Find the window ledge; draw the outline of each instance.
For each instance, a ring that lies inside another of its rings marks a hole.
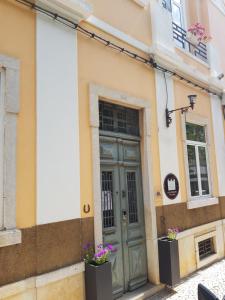
[[[4,247],[17,244],[20,244],[22,240],[21,231],[22,230],[16,229],[11,229],[13,230],[8,230],[0,231],[0,247]]]
[[[189,51],[182,48],[178,46],[174,43],[176,49],[177,49],[183,53],[188,57],[192,59],[198,63],[202,64],[205,67],[209,69],[210,69],[210,65],[209,64],[207,60],[207,62],[202,60],[189,52]]]
[[[187,208],[189,209],[193,209],[202,207],[206,206],[215,205],[219,203],[219,202],[218,198],[214,197],[209,197],[211,198],[201,198],[193,200],[194,199],[189,200],[187,203]]]

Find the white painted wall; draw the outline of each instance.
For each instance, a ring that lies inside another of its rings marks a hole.
[[[177,203],[181,201],[180,192],[174,200],[171,200],[165,195],[163,186],[165,177],[170,173],[172,173],[177,176],[179,183],[179,167],[177,145],[176,122],[175,114],[172,115],[172,122],[169,128],[166,127],[165,114],[166,104],[167,100],[166,87],[163,73],[159,71],[155,71],[156,85],[157,108],[159,145],[160,162],[161,180],[162,184],[163,202],[165,205],[169,204],[173,204]],[[168,98],[168,109],[171,110],[175,108],[174,93],[174,87],[173,80],[170,76],[166,76],[167,80]]]
[[[172,17],[171,12],[170,12],[162,6],[161,1],[155,0],[151,0],[150,3],[149,9],[150,9],[151,20],[152,36],[153,44],[153,48],[158,48],[166,50],[167,53],[174,52],[173,32],[172,25]]]
[[[71,219],[80,217],[80,176],[79,153],[79,137],[77,79],[77,56],[76,33],[72,30],[64,26],[41,15],[37,15],[37,38],[36,42],[37,68],[37,224],[41,224]]]
[[[219,196],[225,196],[225,140],[223,122],[222,106],[221,101],[218,97],[212,96],[211,97],[211,104],[213,123],[214,140],[215,146],[216,159],[217,165],[217,169],[219,188]]]

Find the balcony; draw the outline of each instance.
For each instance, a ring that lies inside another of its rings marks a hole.
[[[173,21],[173,37],[177,45],[182,48],[189,52],[196,57],[205,62],[207,62],[207,48],[205,44],[200,42],[198,45],[199,46],[196,46],[190,43],[187,38],[187,32],[182,28],[175,23]]]

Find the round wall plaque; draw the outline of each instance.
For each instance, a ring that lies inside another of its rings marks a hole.
[[[164,191],[167,197],[172,200],[176,198],[179,192],[179,183],[177,177],[173,174],[171,173],[167,175],[164,180]]]

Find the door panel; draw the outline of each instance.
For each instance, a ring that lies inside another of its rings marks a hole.
[[[123,254],[121,242],[121,225],[119,212],[120,212],[119,186],[119,172],[117,167],[113,165],[109,166],[101,166],[101,176],[102,196],[101,194],[102,202],[102,216],[103,228],[104,244],[109,243],[113,245],[117,250],[111,257],[112,267],[112,275],[113,287],[114,291],[119,292],[123,292]]]
[[[127,195],[127,199],[128,214],[129,216],[127,224],[127,241],[128,253],[129,275],[128,289],[133,290],[147,282],[147,271],[145,238],[144,217],[143,209],[142,186],[140,170],[140,165],[135,167],[125,167],[124,171],[125,175]]]
[[[101,167],[102,201],[103,234],[104,238],[104,243],[111,243],[117,248],[117,252],[112,255],[111,260],[112,264],[113,286],[114,293],[116,297],[121,294],[129,290],[133,290],[142,285],[147,281],[145,233],[144,221],[143,204],[141,175],[140,166],[140,149],[139,142],[123,140],[119,138],[100,137],[101,145],[100,149]]]

